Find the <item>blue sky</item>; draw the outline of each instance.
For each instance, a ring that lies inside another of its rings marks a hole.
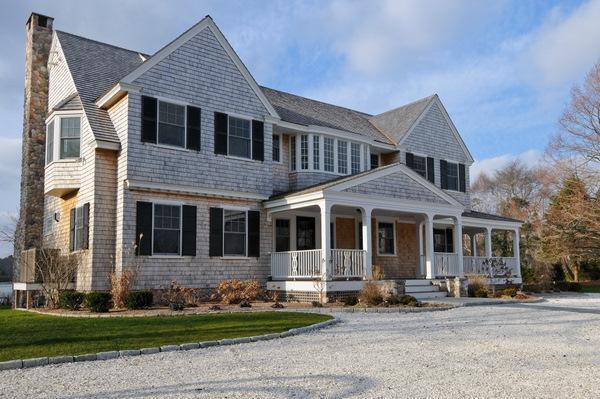
[[[6,223],[8,215],[16,213],[19,192],[25,22],[31,10],[55,17],[55,28],[146,53],[153,53],[207,14],[211,15],[260,84],[372,113],[379,113],[437,92],[477,161],[472,170],[472,175],[484,170],[491,171],[512,159],[519,158],[530,164],[538,161],[549,138],[556,129],[556,122],[568,100],[570,88],[581,80],[600,55],[600,1],[440,1],[436,0],[404,1],[145,1],[138,0],[70,1],[3,1],[0,30],[3,46],[0,67],[0,224]],[[0,246],[0,257],[10,252],[8,246]]]

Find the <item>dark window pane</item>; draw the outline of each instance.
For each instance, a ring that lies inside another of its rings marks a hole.
[[[454,163],[447,163],[447,186],[449,190],[453,190],[458,191],[458,165]]]
[[[276,252],[286,251],[290,251],[290,221],[286,219],[276,219]]]
[[[394,228],[392,223],[387,223],[379,222],[378,225],[378,246],[379,254],[385,254],[387,255],[394,254]]]
[[[379,167],[379,158],[378,154],[372,154],[371,153],[370,158],[371,169],[374,169]]]
[[[170,205],[154,204],[154,222],[153,245],[153,254],[179,254],[180,245],[181,209],[179,205]]]
[[[280,162],[281,161],[280,156],[280,136],[274,134],[273,139],[273,144],[272,148],[273,154],[272,160],[276,162]]]
[[[315,239],[316,235],[315,224],[315,218],[309,217],[302,217],[298,216],[296,220],[297,250],[308,250],[315,249]]]
[[[158,143],[163,144],[184,147],[185,143],[185,106],[159,101],[159,118]]]
[[[412,169],[417,173],[424,177],[426,177],[426,158],[424,157],[414,155],[413,158],[413,165]]]
[[[224,210],[224,256],[246,256],[246,211]]]
[[[250,158],[251,154],[250,120],[249,120],[232,117],[229,117],[229,154],[235,156]]]
[[[334,172],[334,139],[326,137],[324,139],[324,170],[328,172]]]

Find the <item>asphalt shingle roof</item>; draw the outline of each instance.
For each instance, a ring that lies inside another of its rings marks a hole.
[[[99,109],[94,102],[99,97],[105,93],[129,73],[138,67],[143,61],[141,53],[114,46],[60,31],[56,32],[68,66],[71,73],[83,107],[96,139],[119,142],[116,132],[106,110]]]
[[[78,93],[74,93],[64,99],[55,106],[54,105],[53,111],[63,111],[82,110],[83,108],[80,97]]]
[[[369,118],[370,123],[371,123],[388,136],[394,139],[396,143],[402,139],[410,129],[431,101],[437,95],[432,95],[413,102]]]
[[[463,218],[464,217],[468,217],[482,219],[502,221],[523,223],[523,221],[512,218],[510,218],[493,214],[485,213],[472,210],[468,211],[466,211],[462,213]]]

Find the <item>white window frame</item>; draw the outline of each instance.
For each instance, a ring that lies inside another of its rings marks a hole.
[[[248,213],[249,209],[245,207],[226,206],[222,206],[223,213],[222,228],[222,255],[223,253],[222,259],[244,259],[248,258]],[[245,214],[245,255],[226,255],[224,250],[225,236],[225,211],[229,211],[242,212]]]
[[[172,100],[157,98],[157,104],[156,119],[157,123],[156,130],[156,145],[165,147],[169,148],[182,149],[187,150],[187,108],[188,104]],[[160,143],[160,103],[165,103],[179,106],[183,106],[184,110],[184,135],[183,146],[179,146],[170,144]]]
[[[47,151],[45,151],[45,166],[58,162],[75,162],[80,160],[82,156],[82,145],[83,119],[83,115],[81,112],[65,111],[54,111],[50,117],[45,120],[46,128],[46,141],[48,138],[48,128],[51,122],[54,122],[53,131],[53,154],[51,162],[47,162]],[[80,118],[80,124],[79,141],[80,139],[79,157],[60,158],[60,132],[61,120],[64,118]]]
[[[339,175],[348,175],[350,174],[348,169],[349,159],[349,141],[345,140],[337,140],[337,148],[336,146],[337,159],[338,161],[336,166],[336,170]],[[345,152],[346,150],[345,157],[345,163],[344,160],[340,160],[340,146],[343,142],[344,143],[346,144],[341,147],[345,147]],[[345,166],[346,172],[341,172],[340,169],[340,163]]]
[[[282,220],[286,220],[289,224],[289,233],[288,240],[289,240],[288,244],[289,250],[287,251],[278,251],[281,252],[287,252],[292,251],[292,242],[293,244],[292,235],[292,224],[293,216],[289,216],[291,217],[283,217],[273,218],[273,252],[277,254],[277,221]]]
[[[312,169],[310,163],[310,157],[311,159],[310,152],[311,148],[310,144],[311,140],[310,139],[310,135],[306,134],[303,134],[299,136],[300,140],[300,144],[299,159],[300,170],[304,170],[303,171],[307,170]],[[303,146],[304,142],[306,145],[306,167],[304,167],[303,150]]]
[[[53,117],[46,125],[46,153],[45,166],[55,161],[54,155],[54,151],[56,143],[55,140],[55,121]],[[52,148],[51,146],[52,151],[48,151],[49,148],[48,143],[52,143]],[[50,132],[52,135],[52,140],[49,139]],[[50,130],[50,126],[52,127]]]
[[[459,162],[445,160],[447,164],[448,165],[452,164],[456,166],[456,189],[446,188],[443,190],[458,192],[460,192],[460,179]],[[448,184],[448,176],[446,176],[446,180]],[[441,176],[440,177],[440,185],[441,183]],[[441,175],[441,170],[440,169],[440,173]]]
[[[350,168],[349,170],[350,174],[360,173],[362,170],[362,164],[361,159],[362,161],[361,152],[361,145],[358,143],[354,142],[350,142],[350,146],[349,144],[350,150],[349,158],[350,160]],[[353,148],[355,148],[358,147],[358,165],[357,170],[355,173],[353,170],[353,159],[352,161],[353,153]]]
[[[283,139],[282,135],[278,133],[275,133],[272,135],[274,139],[274,137],[278,137],[279,144],[278,153],[278,161],[272,159],[275,153],[274,151],[274,147],[272,145],[272,156],[271,158],[273,163],[278,164],[282,164],[283,160],[282,159],[282,153]]]
[[[396,223],[395,219],[389,218],[376,218],[376,229],[377,227],[376,236],[376,240],[377,256],[384,257],[395,257],[397,249],[396,248],[396,239],[397,241],[396,232]],[[392,224],[393,229],[393,253],[380,253],[379,244],[379,224],[381,223]]]
[[[183,231],[182,227],[183,221],[183,205],[181,202],[163,201],[152,202],[152,233],[151,252],[151,256],[158,257],[162,257],[171,258],[175,257],[178,258],[182,257],[182,251]],[[179,250],[178,254],[154,253],[154,243],[155,221],[155,205],[173,206],[177,206],[180,208],[179,239]]]
[[[298,156],[298,140],[296,135],[294,135],[289,137],[289,147],[290,161],[289,168],[291,172],[296,172],[298,169],[298,164],[297,160]]]
[[[421,176],[425,179],[427,179],[428,173],[429,172],[428,169],[427,160],[428,156],[426,154],[418,153],[413,153],[412,152],[413,156],[419,157],[424,159],[425,167],[425,176]],[[420,175],[417,171],[411,168],[409,169],[413,170],[416,173]],[[405,156],[406,158],[406,155]],[[434,162],[435,164],[435,161]]]
[[[80,251],[85,249],[81,246],[82,247],[78,246],[78,239],[80,238],[80,234],[78,234],[78,225],[77,222],[79,213],[81,216],[81,221],[82,225],[80,227],[79,225],[79,229],[83,230],[84,218],[83,212],[84,208],[84,205],[80,205],[75,207],[75,218],[74,225],[73,246],[74,250],[71,252],[75,252]]]
[[[235,114],[227,114],[228,119],[227,128],[227,156],[233,158],[243,160],[248,160],[252,161],[253,160],[252,156],[253,152],[253,129],[252,118]],[[249,139],[250,143],[249,150],[249,157],[245,157],[237,155],[232,155],[230,152],[230,142],[231,142],[230,138],[231,118],[240,119],[245,120],[249,122],[249,134],[250,132]]]

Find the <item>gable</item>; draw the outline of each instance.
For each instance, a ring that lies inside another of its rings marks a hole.
[[[451,203],[401,171],[393,173],[341,190],[344,192],[354,193],[386,198],[400,199],[433,203],[443,204],[447,205]]]
[[[433,101],[430,106],[426,109],[409,132],[401,141],[400,145],[405,151],[420,154],[425,154],[432,157],[461,163],[470,164],[473,160],[469,152],[439,101]]]

